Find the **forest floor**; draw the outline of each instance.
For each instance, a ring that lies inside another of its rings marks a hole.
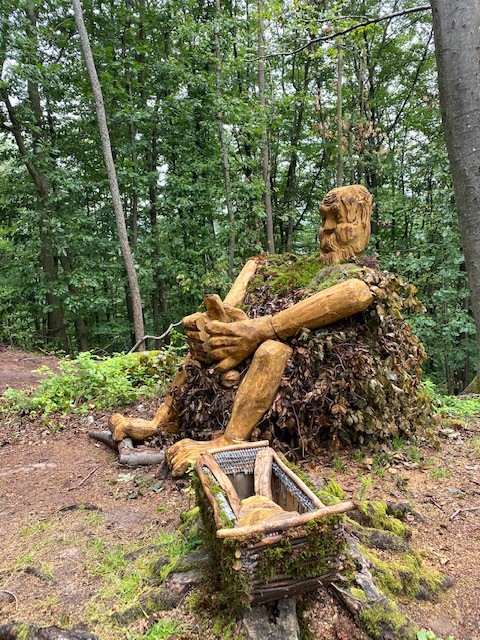
[[[119,466],[113,453],[87,439],[90,428],[105,428],[109,416],[103,412],[82,416],[71,416],[66,420],[36,421],[20,417],[0,423],[0,538],[3,544],[0,559],[0,623],[13,620],[66,627],[83,624],[103,640],[138,639],[153,621],[147,615],[128,624],[115,622],[113,613],[121,611],[141,586],[141,573],[151,560],[150,550],[175,545],[175,533],[181,514],[195,503],[186,480],[159,479],[157,468],[130,470]],[[305,469],[314,477],[335,477],[348,494],[355,495],[367,475],[373,479],[372,497],[413,504],[415,514],[410,517],[412,545],[430,565],[452,577],[455,584],[435,602],[400,603],[418,627],[430,629],[443,639],[450,635],[457,640],[480,640],[480,509],[480,471],[480,420],[471,420],[465,424],[453,423],[439,430],[438,438],[397,447],[395,451],[373,454],[327,454]],[[346,613],[327,592],[320,591],[306,615],[313,637],[324,640],[364,640],[365,636],[357,630]],[[228,635],[219,622],[194,613],[188,597],[174,610],[156,615],[166,633],[158,638],[236,638],[235,630]],[[54,359],[7,350],[0,356],[0,389],[10,386],[23,387],[36,382],[32,370],[42,364],[54,366]],[[153,411],[154,402],[131,407],[134,414]]]

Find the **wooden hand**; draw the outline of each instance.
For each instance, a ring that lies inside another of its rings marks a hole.
[[[214,320],[224,323],[230,323],[247,319],[245,312],[228,304],[224,304],[218,296],[214,295],[205,297],[206,312],[198,312],[185,317],[182,322],[185,329],[192,356],[199,361],[210,365],[212,361],[207,344],[209,336],[205,329],[208,322]]]
[[[205,330],[208,335],[208,339],[205,346],[211,358],[218,363],[216,369],[224,372],[234,368],[254,352],[261,343],[274,337],[274,333],[270,315],[262,318],[241,320],[236,322],[227,323],[216,321],[210,321],[206,323]]]

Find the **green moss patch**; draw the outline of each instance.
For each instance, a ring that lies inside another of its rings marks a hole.
[[[363,548],[362,550],[371,563],[376,582],[381,590],[387,594],[398,596],[403,596],[410,599],[433,599],[445,587],[445,577],[437,571],[425,565],[417,554],[412,551],[405,553],[398,557],[386,560],[381,558],[369,549]]]
[[[364,609],[359,616],[363,627],[373,640],[380,640],[384,638],[394,638],[398,640],[415,640],[416,636],[415,631],[408,622],[407,618],[403,615],[393,603],[383,603]]]
[[[397,518],[387,513],[387,504],[383,501],[362,501],[357,505],[363,517],[360,522],[363,525],[373,528],[391,532],[400,537],[405,538],[409,536],[409,531],[407,526]]]

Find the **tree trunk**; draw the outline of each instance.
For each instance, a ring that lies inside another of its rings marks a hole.
[[[264,203],[266,216],[267,238],[267,248],[269,253],[275,253],[275,249],[271,192],[270,158],[266,112],[265,77],[265,56],[264,33],[263,8],[263,0],[257,0],[258,24],[257,46],[258,58],[258,96],[261,109],[261,117],[263,122],[262,129],[261,158],[262,171],[264,187]]]
[[[471,302],[477,330],[477,342],[480,351],[480,3],[470,0],[431,0],[442,113],[458,211],[463,248],[471,292]],[[477,371],[480,366],[477,357]]]
[[[235,214],[233,209],[229,158],[227,145],[225,140],[224,121],[223,111],[219,108],[217,114],[217,120],[224,182],[225,198],[229,223],[229,237],[228,260],[229,275],[233,280],[234,274],[234,261],[236,246]],[[219,22],[221,14],[221,9],[220,0],[215,0],[216,15],[217,23],[215,30],[216,79],[217,98],[220,103],[222,96],[222,82],[221,51],[219,33]]]
[[[343,186],[344,182],[344,167],[343,144],[343,83],[344,61],[344,57],[342,45],[340,43],[338,47],[337,68],[337,139],[336,177],[336,186],[339,187]]]
[[[142,305],[137,275],[129,242],[126,224],[112,152],[102,92],[97,73],[90,44],[83,17],[83,12],[80,0],[72,0],[77,28],[79,33],[82,52],[94,95],[98,126],[103,150],[104,159],[108,175],[113,206],[118,234],[129,286],[129,290],[132,307],[133,323],[136,342],[145,336]]]

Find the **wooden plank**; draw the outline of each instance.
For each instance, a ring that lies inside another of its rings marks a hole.
[[[314,590],[321,586],[325,582],[329,582],[336,574],[331,572],[331,573],[317,577],[305,579],[293,580],[284,580],[276,581],[254,589],[252,593],[252,602],[257,605],[278,600]]]
[[[340,514],[345,513],[354,509],[356,504],[352,501],[346,501],[330,506],[325,506],[317,510],[299,515],[294,515],[290,518],[276,523],[272,521],[265,524],[260,524],[230,529],[221,529],[217,531],[217,537],[221,539],[246,538],[253,536],[281,531],[303,525],[316,520],[320,520],[327,517]]]
[[[211,492],[208,479],[202,469],[200,463],[201,457],[197,462],[196,469],[203,491],[209,502],[212,508],[215,523],[217,530],[222,530],[222,522],[219,507],[216,500]]]
[[[230,480],[210,453],[207,453],[200,456],[200,465],[206,466],[210,471],[224,492],[237,519],[240,509],[240,499],[231,481]]]
[[[271,482],[272,472],[273,448],[268,447],[261,450],[256,457],[254,469],[254,487],[255,495],[263,496],[273,501],[272,494],[272,489]]]

